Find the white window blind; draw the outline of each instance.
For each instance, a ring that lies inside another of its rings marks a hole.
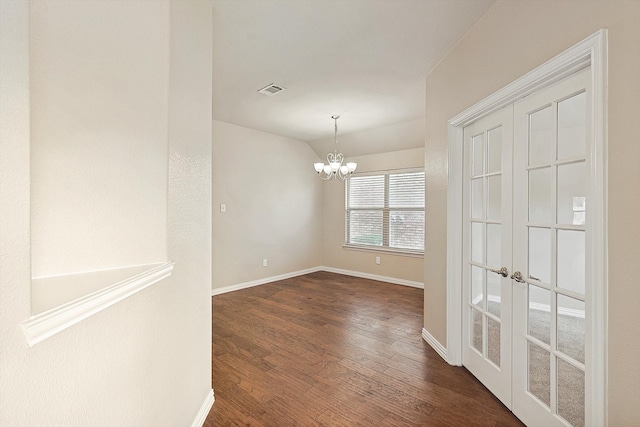
[[[424,208],[425,204],[424,191],[425,175],[423,171],[383,172],[373,174],[352,176],[346,183],[346,230],[345,237],[346,246],[414,253],[424,253]]]

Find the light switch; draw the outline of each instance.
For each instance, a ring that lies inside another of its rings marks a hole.
[[[226,211],[226,204],[220,204],[220,211],[221,213],[225,213]]]

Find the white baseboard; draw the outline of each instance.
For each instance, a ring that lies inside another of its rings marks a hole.
[[[323,268],[319,267],[316,267],[308,269],[297,271],[280,275],[268,277],[234,285],[227,286],[220,288],[212,289],[211,294],[213,296],[225,293],[248,288],[286,279],[303,275],[319,271]]]
[[[441,357],[448,363],[447,349],[437,340],[425,329],[423,327],[422,332],[422,337]]]
[[[323,267],[318,267],[318,271],[325,271],[340,274],[385,282],[395,284],[407,286],[422,289],[424,289],[424,283],[402,279],[355,271],[321,266]]]
[[[212,407],[215,400],[214,395],[214,391],[212,388],[207,394],[204,401],[193,422],[191,427],[202,427]]]
[[[284,274],[228,286],[220,288],[212,289],[211,296],[248,288],[264,284],[286,279],[316,272],[320,271],[324,271],[351,276],[363,278],[412,287],[422,289],[424,289],[424,283],[367,273],[322,266],[316,267]]]

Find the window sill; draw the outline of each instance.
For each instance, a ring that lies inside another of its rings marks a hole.
[[[366,246],[350,244],[344,244],[343,248],[347,250],[351,250],[367,252],[383,253],[401,256],[413,257],[418,258],[424,258],[424,251],[415,251],[399,249],[388,248],[382,247]]]
[[[174,264],[167,262],[93,272],[32,279],[32,285],[33,293],[33,315],[27,320],[20,324],[29,345],[32,346],[67,328],[148,287],[171,275]],[[54,295],[58,289],[100,289],[78,297],[66,297],[68,302],[63,302],[52,300],[47,301],[45,291]],[[34,296],[41,296],[40,300]]]

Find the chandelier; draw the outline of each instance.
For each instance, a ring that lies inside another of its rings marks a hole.
[[[331,117],[334,119],[334,152],[327,155],[327,164],[320,162],[314,163],[314,167],[320,178],[324,180],[336,179],[345,180],[352,175],[352,174],[356,169],[358,163],[352,162],[347,162],[346,165],[342,165],[344,158],[343,153],[338,153],[337,121],[337,119],[341,116],[335,115]]]

